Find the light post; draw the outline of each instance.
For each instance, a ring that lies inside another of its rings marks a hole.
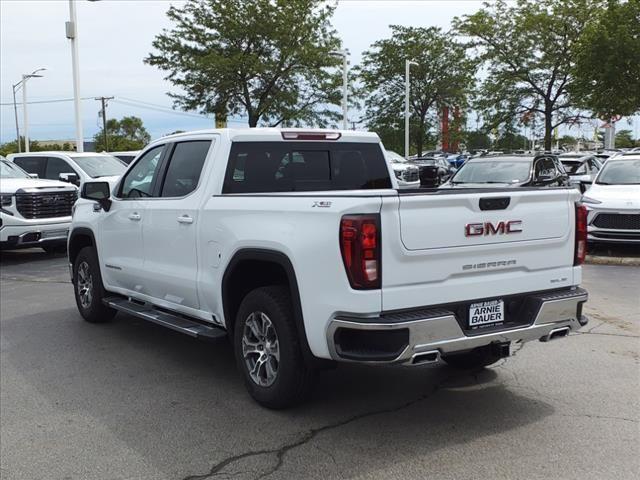
[[[12,86],[13,91],[14,113],[15,117],[18,151],[21,152],[20,138],[18,121],[16,97],[16,91],[22,86],[23,121],[24,132],[25,140],[25,152],[29,152],[29,140],[28,121],[27,98],[26,82],[31,78],[39,78],[43,76],[37,73],[47,69],[43,67],[35,70],[29,74],[23,74],[21,80]]]
[[[66,30],[66,37],[71,40],[72,69],[74,96],[75,127],[76,133],[76,152],[84,152],[83,143],[83,133],[80,98],[80,85],[79,66],[78,51],[77,28],[77,20],[75,6],[75,0],[69,0],[69,4],[70,20],[65,24]]]
[[[410,65],[418,65],[415,61],[407,60],[405,62],[405,140],[405,159],[409,159],[409,133],[410,103]]]
[[[335,56],[341,56],[343,59],[343,96],[342,100],[343,120],[343,129],[346,130],[348,129],[348,88],[348,50],[337,50],[329,53]]]
[[[21,147],[19,127],[17,108],[16,97],[16,89],[20,84],[20,82],[17,83],[13,85],[12,84],[13,96],[13,101],[15,121],[16,132],[17,144],[18,152],[20,153],[22,151]]]

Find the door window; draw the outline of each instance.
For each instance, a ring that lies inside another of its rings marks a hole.
[[[46,165],[45,179],[58,180],[61,173],[76,173],[74,169],[64,160],[60,158],[56,157],[48,157]]]
[[[45,170],[46,162],[47,158],[38,156],[32,157],[25,157],[18,157],[14,159],[15,163],[24,170],[32,174],[37,174],[39,178],[45,178]]]
[[[194,191],[198,185],[203,167],[212,141],[187,141],[176,144],[170,159],[161,192],[161,197],[182,197],[187,195]]]
[[[120,191],[120,198],[132,198],[149,197],[153,196],[153,189],[159,172],[160,162],[164,148],[164,144],[153,148],[144,154],[124,177]]]

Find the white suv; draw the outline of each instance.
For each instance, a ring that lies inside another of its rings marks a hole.
[[[0,248],[5,249],[40,247],[50,253],[64,250],[71,221],[72,208],[77,198],[78,192],[75,186],[57,181],[39,180],[32,177],[14,164],[2,158],[0,162],[0,194],[1,199],[0,220]]]
[[[46,151],[42,152],[21,153],[8,155],[8,159],[30,174],[36,174],[39,178],[62,181],[74,184],[80,187],[86,182],[98,179],[115,184],[126,169],[126,164],[120,160],[108,154],[91,152],[82,153]]]

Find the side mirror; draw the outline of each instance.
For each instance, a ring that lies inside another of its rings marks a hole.
[[[36,173],[28,173],[28,175],[30,178],[37,179],[39,178],[39,175]]]
[[[70,183],[75,185],[79,185],[79,178],[77,174],[75,173],[60,173],[59,176],[59,181]]]
[[[588,175],[582,175],[578,177],[579,182],[584,183],[591,184],[593,181],[591,176],[587,174]]]
[[[83,185],[81,192],[81,198],[96,201],[105,211],[109,211],[111,206],[110,193],[110,184],[107,182],[88,182]]]

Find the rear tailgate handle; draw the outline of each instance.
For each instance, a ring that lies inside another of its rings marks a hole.
[[[510,197],[491,197],[487,198],[480,198],[479,203],[480,210],[484,211],[491,210],[504,210],[509,206],[510,202]]]

